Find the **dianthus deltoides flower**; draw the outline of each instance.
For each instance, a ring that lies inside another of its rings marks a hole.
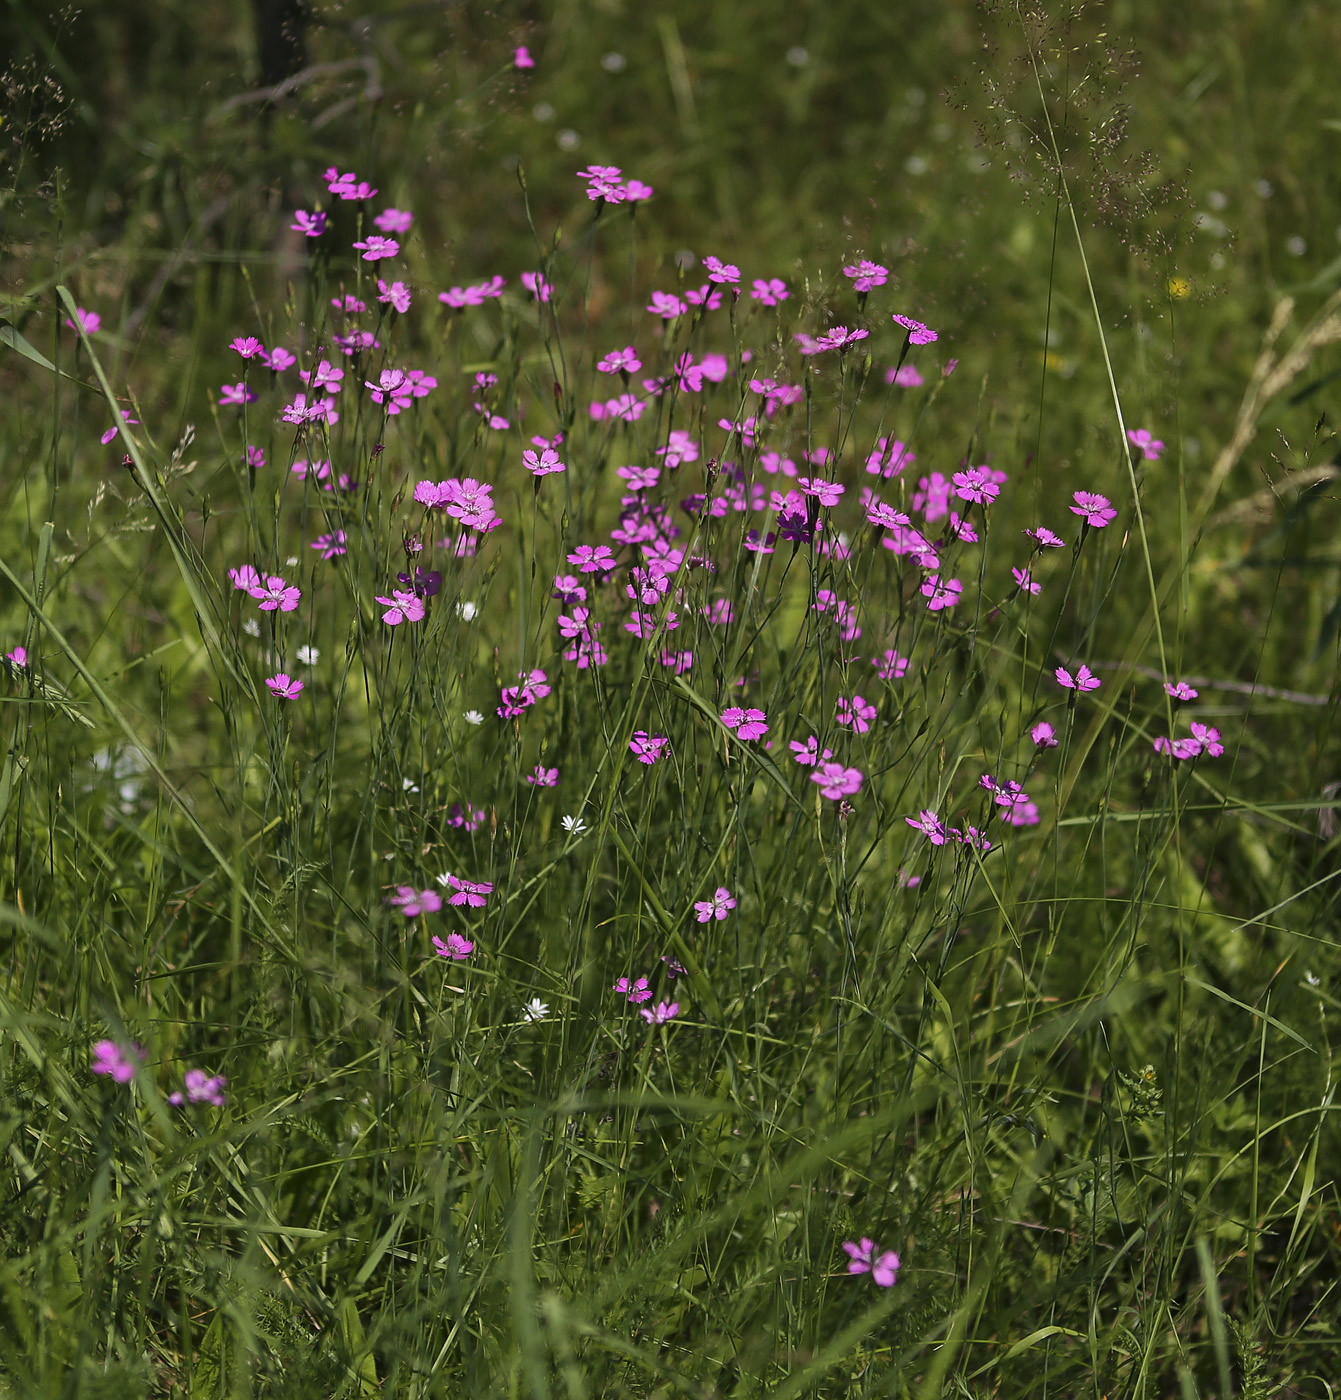
[[[901,1262],[897,1253],[893,1251],[878,1252],[876,1242],[866,1236],[856,1242],[844,1241],[842,1247],[849,1258],[848,1274],[870,1273],[875,1284],[881,1287],[889,1287],[894,1284]]]

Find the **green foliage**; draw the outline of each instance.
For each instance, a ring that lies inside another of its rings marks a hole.
[[[282,91],[261,91],[248,9],[128,1],[78,14],[12,4],[1,19],[5,290],[0,296],[0,634],[28,660],[0,664],[0,1386],[17,1397],[701,1396],[1327,1397],[1340,1373],[1334,1064],[1338,824],[1335,368],[1341,201],[1324,177],[1340,119],[1327,66],[1341,23],[1326,7],[985,6],[598,4],[521,8],[313,5],[302,72]],[[745,392],[663,399],[637,424],[590,421],[596,355],[635,342],[653,375],[708,349],[806,389],[782,423],[791,452],[833,451],[854,549],[743,550],[742,512],[677,514],[688,561],[673,576],[680,630],[642,644],[623,632],[625,570],[600,597],[610,664],[581,670],[560,658],[551,580],[572,548],[606,540],[625,490],[615,466],[648,463],[672,426],[704,444],[668,494],[725,497],[727,450],[756,467],[759,455],[716,429],[759,406]],[[277,390],[244,412],[217,405],[239,334],[313,354],[343,328],[331,298],[377,293],[349,207],[315,247],[285,230],[330,165],[357,170],[417,218],[398,269],[415,290],[412,313],[376,322],[391,359],[437,375],[434,394],[389,419],[347,378],[338,433],[279,424]],[[955,561],[965,601],[930,615],[909,563],[857,536],[863,484],[907,510],[919,473],[998,465],[1011,479]],[[474,554],[404,548],[416,480],[488,479],[504,523]],[[695,286],[683,252],[788,280],[793,297],[777,315],[747,300],[665,329],[643,312],[648,289]],[[1152,751],[1175,717],[1159,682],[1188,674],[1227,752],[1182,765]],[[487,905],[404,919],[387,896],[445,872],[494,885]],[[786,747],[812,731],[865,775],[849,805],[823,799]],[[386,628],[373,598],[420,561],[444,575],[425,622]],[[657,187],[637,213],[584,200],[573,170],[608,160]],[[260,614],[224,572],[246,562],[302,580],[302,611]],[[924,809],[989,829],[995,848],[929,847],[904,821]],[[1035,561],[1038,599],[1011,588],[1024,530],[1046,520],[1076,547]],[[1040,823],[991,826],[981,771],[1024,782]],[[842,1243],[870,1236],[903,1260],[892,1289],[847,1273]],[[856,350],[798,364],[790,336],[842,323],[873,328]],[[563,430],[567,472],[533,483],[517,463],[531,433]],[[526,716],[497,720],[499,687],[541,665],[554,690]],[[610,986],[643,973],[682,1014],[653,1029]],[[487,310],[447,313],[433,293],[502,272],[510,290]],[[907,441],[920,465],[894,481],[861,470],[879,435]],[[169,1103],[189,1066],[227,1075],[226,1104]],[[1105,490],[1120,518],[1076,541],[1073,490]],[[146,1050],[130,1084],[91,1074],[99,1040]],[[717,716],[736,701],[768,710],[771,748],[729,733]],[[859,303],[838,269],[864,256],[889,266],[892,282]],[[834,727],[835,700],[859,691],[879,703],[869,734]],[[324,456],[363,485],[345,497],[287,469]],[[1051,673],[1084,660],[1104,686],[1072,704]],[[942,330],[924,354],[891,337],[891,310]],[[510,434],[492,433],[471,404],[484,371]],[[667,755],[646,769],[628,751],[635,731],[669,736]],[[853,601],[864,635],[845,638],[822,590]],[[889,645],[912,659],[903,678],[878,679],[869,661]],[[928,382],[916,393],[883,380],[906,353]],[[431,934],[473,939],[469,961],[434,957]],[[515,281],[539,267],[557,288],[543,309]],[[725,921],[693,917],[719,885],[738,900]],[[1159,462],[1128,451],[1138,425],[1170,444]],[[277,668],[308,683],[288,704],[263,686]],[[325,561],[307,543],[338,528],[349,552]],[[1046,715],[1062,744],[1037,754],[1028,731]],[[102,312],[97,333],[67,329],[77,305]],[[662,647],[694,651],[687,673],[659,664]],[[537,764],[561,770],[557,790],[525,783]]]

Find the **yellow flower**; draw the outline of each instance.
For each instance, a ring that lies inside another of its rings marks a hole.
[[[1191,284],[1187,279],[1175,276],[1170,278],[1167,285],[1169,295],[1176,300],[1186,299],[1191,294]]]

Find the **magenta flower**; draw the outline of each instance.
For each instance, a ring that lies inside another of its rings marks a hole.
[[[641,1008],[640,1014],[650,1025],[663,1025],[679,1015],[680,1008],[679,1003],[660,1001],[654,1009]]]
[[[666,320],[672,320],[685,313],[688,309],[687,303],[677,296],[659,291],[652,291],[647,311]]]
[[[522,455],[523,464],[534,477],[539,478],[548,474],[566,471],[566,465],[552,448],[546,447],[538,451],[533,449],[524,449]]]
[[[697,923],[707,923],[715,919],[721,921],[726,919],[730,911],[737,906],[737,901],[727,887],[718,887],[711,899],[695,902],[694,907]]]
[[[826,761],[819,764],[815,772],[811,774],[811,780],[820,787],[821,795],[830,800],[839,800],[855,794],[861,787],[864,775],[856,768],[846,767],[840,763]]]
[[[256,401],[257,396],[244,382],[232,385],[222,385],[220,389],[219,406],[240,406]]]
[[[822,507],[829,508],[838,505],[846,491],[844,486],[818,478],[810,478],[798,477],[797,484],[803,494],[817,499]]]
[[[438,912],[442,906],[441,898],[434,891],[428,890],[416,891],[412,886],[396,886],[396,892],[389,901],[393,908],[397,908],[408,918],[415,918],[421,914]]]
[[[330,533],[324,534],[309,542],[309,548],[319,551],[321,559],[331,559],[347,553],[347,536],[345,531],[339,530]]]
[[[394,239],[378,235],[369,235],[366,239],[357,241],[351,246],[361,252],[362,260],[373,262],[396,256],[400,250],[400,244]]]
[[[488,896],[494,889],[493,884],[488,882],[474,882],[449,874],[446,879],[446,884],[452,888],[454,892],[449,898],[449,903],[455,906],[484,907]]]
[[[906,673],[910,658],[902,656],[895,650],[886,648],[881,657],[871,659],[879,678],[886,681],[903,677]]]
[[[26,668],[28,661],[28,654],[24,646],[18,645],[5,655],[5,659],[15,667],[21,669]]]
[[[737,265],[724,263],[715,256],[708,256],[703,259],[703,265],[708,274],[709,282],[721,284],[737,284],[740,280],[740,271]]]
[[[650,999],[652,995],[647,977],[641,977],[632,982],[628,977],[620,977],[611,989],[617,993],[625,996],[630,1004],[639,1004]]]
[[[579,568],[581,573],[595,573],[612,571],[617,565],[609,545],[594,547],[587,545],[577,546],[574,552],[567,556],[568,562]]]
[[[1116,516],[1116,511],[1106,497],[1096,493],[1078,491],[1073,494],[1074,504],[1068,508],[1081,517],[1086,525],[1097,529],[1107,526]]]
[[[1016,567],[1012,567],[1011,572],[1018,589],[1033,595],[1041,594],[1041,584],[1034,580],[1030,570]]]
[[[905,822],[911,827],[923,833],[932,844],[938,846],[945,844],[947,837],[947,830],[935,812],[924,808],[917,818],[906,818]]]
[[[290,229],[311,238],[319,237],[324,233],[327,222],[327,214],[323,211],[310,212],[306,210],[299,209],[294,211],[294,221],[289,225]]]
[[[890,1287],[895,1283],[901,1260],[895,1251],[885,1251],[877,1254],[877,1246],[872,1239],[863,1237],[859,1242],[845,1241],[841,1247],[849,1257],[848,1272],[854,1274],[870,1273],[875,1284],[881,1287]]]
[[[869,331],[860,328],[850,329],[844,326],[835,326],[815,338],[802,334],[796,336],[802,356],[810,356],[834,350],[844,351],[869,336]]]
[[[997,498],[1001,489],[992,479],[991,469],[984,466],[977,466],[954,474],[953,481],[956,496],[966,501],[985,506]]]
[[[290,677],[287,673],[281,671],[272,676],[265,679],[265,685],[277,698],[288,700],[295,699],[305,689],[305,682]]]
[[[1086,665],[1081,665],[1073,678],[1069,671],[1062,667],[1057,667],[1054,673],[1059,684],[1065,688],[1073,689],[1079,692],[1086,692],[1098,689],[1101,685],[1099,678],[1095,677]]]
[[[843,275],[853,280],[853,289],[859,293],[866,293],[885,284],[888,279],[888,269],[882,265],[862,258],[857,264],[843,267]]]
[[[168,1094],[168,1103],[176,1107],[186,1104],[206,1103],[221,1108],[225,1103],[224,1089],[228,1081],[224,1075],[209,1075],[206,1071],[192,1068],[184,1073],[184,1090]]]
[[[1127,436],[1131,443],[1140,450],[1144,460],[1158,461],[1165,447],[1164,442],[1153,438],[1149,430],[1143,429],[1128,430]]]
[[[792,751],[794,761],[803,766],[812,767],[822,760],[829,760],[832,756],[831,750],[825,749],[821,752],[819,749],[817,736],[812,734],[804,741],[789,741],[789,747]]]
[[[1194,721],[1191,725],[1193,739],[1198,743],[1203,751],[1213,758],[1223,755],[1224,749],[1218,729]]]
[[[1165,681],[1164,689],[1171,698],[1181,701],[1188,701],[1197,699],[1199,692],[1185,681],[1181,680],[1172,684]]]
[[[938,574],[932,574],[921,585],[920,592],[928,599],[927,606],[929,611],[936,612],[952,607],[960,601],[963,587],[962,582],[956,579],[942,581]]]
[[[520,280],[522,284],[535,298],[540,303],[546,303],[550,301],[554,286],[539,272],[526,271],[520,274]]]
[[[891,367],[885,371],[885,383],[901,387],[922,387],[925,381],[922,375],[915,365],[907,364],[897,368]]]
[[[390,235],[407,233],[412,226],[414,217],[412,212],[389,207],[374,217],[373,224],[381,233]]]
[[[906,316],[896,314],[891,317],[894,323],[901,326],[907,331],[909,343],[913,345],[924,345],[938,341],[938,333],[930,329],[922,323]]]
[[[263,353],[260,358],[265,362],[268,368],[277,373],[283,372],[292,367],[296,362],[296,356],[284,347],[276,346],[267,353]]]
[[[669,742],[666,736],[651,736],[645,731],[636,731],[631,737],[629,745],[630,750],[638,761],[649,766],[658,761]]]
[[[388,609],[383,614],[382,619],[388,626],[396,626],[406,622],[413,622],[423,619],[426,610],[425,603],[412,591],[394,590],[391,597],[375,595],[375,601]]]
[[[850,728],[857,733],[867,733],[877,715],[877,707],[867,701],[858,694],[854,694],[850,702],[846,697],[838,697],[836,708],[836,721],[840,726]]]
[[[540,787],[553,787],[557,785],[559,778],[559,771],[558,767],[548,768],[538,764],[532,773],[526,775],[525,782],[530,785]]]
[[[237,337],[229,344],[228,348],[235,351],[244,359],[249,359],[261,353],[264,348],[262,342],[255,337]]]
[[[789,297],[789,291],[785,282],[778,278],[756,279],[752,283],[750,295],[755,300],[766,306],[775,307]]]
[[[118,1083],[129,1082],[147,1057],[143,1048],[137,1043],[124,1047],[111,1040],[99,1040],[93,1047],[92,1071],[96,1074],[109,1076]]]
[[[276,610],[291,612],[297,609],[302,592],[296,585],[290,585],[280,576],[266,576],[263,582],[258,582],[248,589],[249,595],[258,601],[260,610],[272,612]]]
[[[617,349],[609,352],[599,360],[596,367],[598,371],[608,374],[621,373],[635,373],[643,367],[633,346],[628,346],[621,350]]]
[[[120,429],[119,424],[104,431],[100,437],[100,443],[105,446],[111,442],[118,436]],[[130,415],[131,410],[120,410],[121,416],[125,424],[139,426],[140,420],[133,419]]]
[[[760,738],[769,731],[765,712],[756,708],[729,707],[721,712],[721,721],[728,728],[734,730],[738,738],[748,741]]]
[[[513,61],[514,67],[519,70],[527,70],[535,67],[535,61],[529,52],[528,46],[519,46],[514,49]]]
[[[395,281],[389,284],[379,277],[377,284],[379,293],[378,302],[388,304],[397,312],[403,314],[409,311],[411,304],[411,291],[403,281]]]
[[[1053,727],[1048,721],[1041,721],[1030,730],[1030,738],[1037,748],[1044,749],[1058,746],[1058,741]]]
[[[475,946],[473,942],[456,933],[449,933],[445,940],[434,934],[432,941],[436,954],[442,958],[454,961],[464,961],[468,959]]]
[[[77,306],[75,313],[75,319],[65,318],[63,324],[72,329],[82,329],[86,334],[91,335],[99,331],[101,324],[101,316],[97,313]]]

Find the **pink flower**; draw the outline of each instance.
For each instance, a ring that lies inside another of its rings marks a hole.
[[[836,720],[840,726],[851,728],[855,733],[867,733],[877,715],[877,707],[855,693],[850,702],[844,697],[838,697]]]
[[[1181,701],[1188,701],[1196,699],[1200,693],[1185,681],[1181,680],[1174,684],[1164,682],[1164,689],[1171,698]]]
[[[432,941],[436,954],[442,958],[455,961],[466,961],[475,948],[475,944],[458,933],[449,933],[445,940],[434,934]]]
[[[378,301],[382,303],[391,305],[394,310],[402,314],[409,311],[411,303],[411,291],[403,281],[396,281],[389,284],[379,277],[377,284],[379,292]]]
[[[1131,443],[1140,450],[1144,460],[1158,461],[1165,447],[1164,442],[1153,438],[1149,430],[1143,429],[1128,430],[1127,435]]]
[[[656,291],[652,291],[647,311],[666,320],[671,320],[685,313],[688,309],[686,302],[673,294]]]
[[[1191,725],[1193,739],[1201,746],[1202,751],[1214,758],[1223,755],[1224,749],[1218,729],[1194,721]]]
[[[4,658],[15,667],[21,669],[27,667],[28,655],[25,647],[20,645],[14,647]]]
[[[519,70],[535,68],[535,61],[526,46],[519,46],[514,49],[513,63],[515,68]]]
[[[594,547],[585,545],[577,547],[575,551],[567,556],[568,562],[576,566],[583,573],[592,573],[609,572],[617,566],[612,551],[609,546]]]
[[[272,612],[276,610],[291,612],[297,609],[302,592],[296,585],[288,585],[281,576],[266,576],[263,583],[256,583],[248,589],[249,595],[258,601],[260,610]]]
[[[137,1044],[124,1047],[111,1040],[99,1040],[93,1047],[92,1071],[96,1074],[110,1076],[116,1083],[128,1083],[147,1057],[143,1047]]]
[[[491,882],[474,882],[449,874],[445,883],[455,891],[449,898],[449,903],[455,906],[484,907],[488,895],[495,889]]]
[[[875,1284],[881,1287],[890,1287],[895,1283],[901,1260],[895,1251],[885,1251],[877,1254],[877,1246],[872,1239],[863,1237],[859,1242],[844,1241],[842,1247],[849,1257],[848,1273],[853,1274],[870,1273]]]
[[[374,226],[381,232],[388,235],[408,233],[412,225],[414,217],[412,213],[394,208],[387,208],[376,216],[373,220]]]
[[[538,764],[532,773],[528,774],[525,779],[528,784],[539,787],[553,787],[557,785],[559,778],[559,771],[558,767],[548,768]]]
[[[833,756],[829,749],[819,750],[817,737],[813,733],[804,741],[790,741],[789,746],[793,754],[794,761],[803,766],[814,767],[821,759],[828,760]]]
[[[82,329],[86,334],[91,335],[99,331],[101,324],[101,316],[97,313],[77,306],[75,313],[75,319],[65,318],[63,324],[72,329]],[[103,1045],[111,1042],[99,1042]]]
[[[910,658],[901,656],[896,650],[888,649],[878,658],[872,658],[872,664],[876,669],[877,674],[882,680],[901,679],[906,673]]]
[[[1040,526],[1025,531],[1026,536],[1034,541],[1037,549],[1048,548],[1059,548],[1064,546],[1064,540],[1046,527]]]
[[[598,371],[609,374],[618,373],[635,373],[643,367],[633,346],[628,346],[621,350],[618,349],[607,353],[597,364]]]
[[[1082,664],[1078,669],[1074,677],[1069,671],[1062,667],[1057,667],[1054,673],[1059,684],[1065,688],[1073,689],[1079,692],[1086,692],[1098,689],[1101,685],[1099,678],[1095,677],[1087,666]]]
[[[645,731],[636,731],[632,736],[629,743],[630,750],[638,761],[649,766],[654,764],[658,761],[669,742],[668,737],[659,735],[651,736]]]
[[[347,536],[345,531],[339,530],[319,536],[309,543],[309,548],[319,551],[321,559],[331,559],[347,553]]]
[[[944,845],[947,838],[947,830],[935,812],[924,808],[917,818],[906,818],[905,822],[911,827],[923,833],[934,846]]]
[[[960,601],[963,586],[961,581],[954,579],[942,581],[938,574],[932,574],[921,585],[920,592],[928,599],[927,606],[929,611],[935,612],[952,607]]]
[[[293,678],[283,672],[278,672],[273,676],[265,679],[265,686],[278,698],[288,700],[297,698],[305,687],[305,682]]]
[[[1037,748],[1044,749],[1058,746],[1058,741],[1053,726],[1045,721],[1041,721],[1030,730],[1030,738]]]
[[[640,1015],[651,1025],[662,1025],[670,1021],[679,1014],[680,1008],[678,1001],[669,1003],[661,1000],[654,1009],[641,1008]]]
[[[756,708],[729,707],[721,712],[721,721],[726,727],[735,731],[738,738],[748,741],[760,738],[769,731],[765,712]]]
[[[842,269],[844,276],[852,279],[854,291],[864,294],[886,283],[889,269],[879,264],[862,258],[856,265],[846,266]]]
[[[119,424],[104,431],[100,437],[100,443],[105,446],[114,440],[121,430]],[[120,410],[122,420],[128,425],[140,425],[140,420],[133,419],[130,415],[130,410]]]
[[[219,402],[219,406],[240,406],[256,401],[257,395],[246,386],[245,382],[232,385],[221,385]]]
[[[628,977],[620,977],[611,989],[617,993],[625,996],[630,1004],[639,1004],[650,999],[652,995],[647,977],[641,977],[632,982]]]
[[[801,352],[804,356],[814,355],[833,350],[845,351],[855,344],[869,336],[869,331],[860,328],[852,329],[842,326],[835,326],[815,338],[799,334],[795,337],[800,344]]]
[[[821,795],[830,800],[838,800],[855,794],[861,787],[864,775],[856,768],[846,767],[840,763],[824,761],[819,764],[816,771],[811,774],[811,780],[820,787]]]
[[[228,348],[233,350],[244,359],[250,359],[263,351],[263,346],[261,341],[255,337],[237,337],[229,344]]]
[[[803,494],[816,498],[822,507],[830,508],[839,504],[846,488],[839,484],[816,478],[806,478],[802,477],[797,479],[797,483]]]
[[[1073,512],[1082,517],[1086,525],[1097,529],[1107,526],[1116,516],[1116,511],[1106,497],[1096,493],[1078,491],[1073,494],[1074,504],[1068,508]]]
[[[310,212],[306,210],[299,209],[294,211],[294,222],[289,225],[290,229],[311,238],[319,237],[324,233],[327,221],[327,215],[324,211]]]
[[[1030,570],[1012,567],[1011,572],[1018,589],[1033,595],[1041,594],[1041,585],[1033,579]]]
[[[378,235],[369,235],[366,239],[354,242],[353,248],[361,251],[362,260],[373,262],[396,256],[400,250],[400,244],[394,239]]]
[[[520,274],[520,280],[522,284],[535,298],[540,303],[550,302],[553,289],[553,285],[539,272],[527,271]]]
[[[548,474],[566,471],[566,465],[552,448],[546,447],[541,449],[524,449],[522,455],[523,464],[534,477],[539,478]]]
[[[925,382],[920,372],[913,364],[906,364],[896,369],[892,367],[885,371],[885,383],[901,387],[921,387]]]
[[[168,1094],[168,1103],[174,1106],[181,1106],[186,1103],[207,1103],[216,1107],[222,1107],[226,1101],[223,1091],[227,1083],[226,1077],[221,1075],[210,1076],[205,1070],[194,1068],[186,1071],[184,1075],[184,1090]]]
[[[775,307],[790,296],[786,283],[776,277],[771,279],[755,279],[752,284],[750,296],[755,300],[766,306]]]
[[[697,922],[706,923],[715,920],[721,921],[726,919],[730,911],[737,906],[737,901],[727,887],[718,887],[711,899],[694,903]]]
[[[412,886],[397,886],[396,891],[389,901],[393,908],[398,908],[406,918],[414,918],[424,913],[433,913],[439,911],[442,906],[441,897],[431,890],[416,891]]]
[[[926,327],[923,323],[902,315],[896,314],[891,317],[894,323],[904,328],[908,333],[908,342],[913,345],[924,345],[938,341],[938,333]]]
[[[953,481],[956,495],[967,502],[985,505],[989,504],[999,496],[1000,487],[992,479],[991,470],[984,466],[977,466],[954,474]]]
[[[710,282],[722,284],[737,284],[740,280],[740,269],[735,265],[724,263],[715,256],[708,256],[703,259],[703,266],[707,270]]]
[[[413,591],[393,590],[393,595],[389,597],[377,595],[374,600],[388,609],[383,614],[382,620],[389,626],[397,626],[404,622],[414,622],[422,619],[425,614],[425,603]]]

